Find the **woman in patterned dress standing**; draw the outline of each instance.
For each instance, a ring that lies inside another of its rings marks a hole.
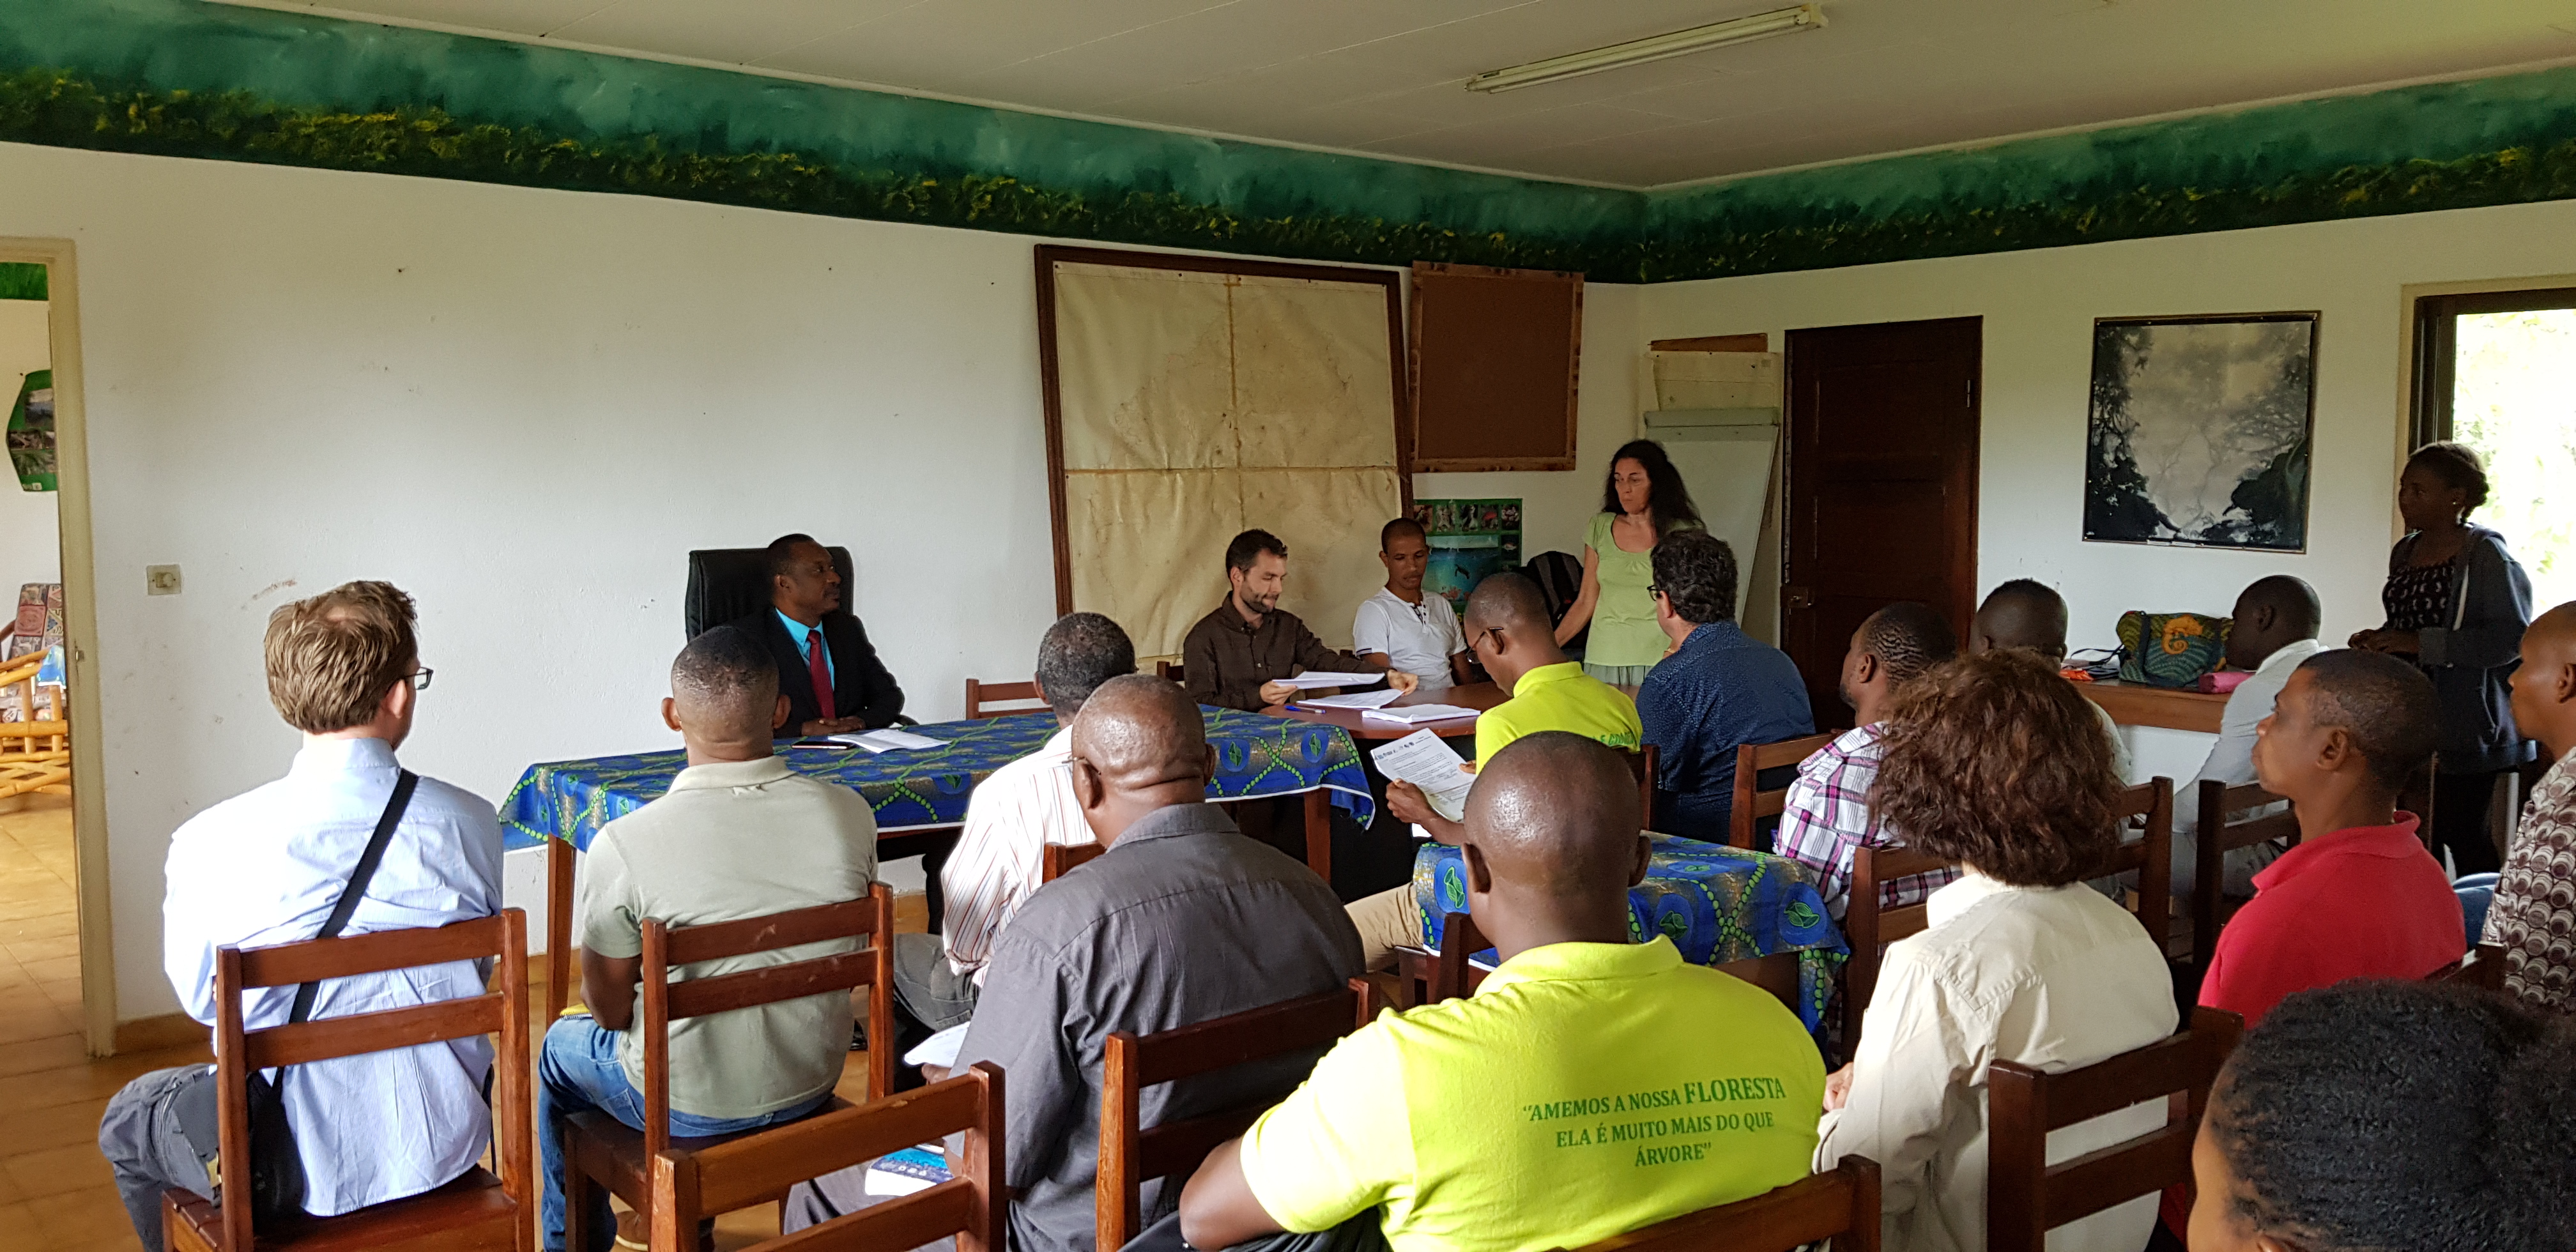
[[[2350,646],[2408,657],[2435,683],[2441,716],[2431,831],[2437,850],[2448,849],[2456,876],[2497,871],[2501,856],[2488,834],[2488,812],[2498,777],[2533,759],[2533,749],[2513,723],[2509,682],[2532,611],[2531,583],[2499,533],[2466,520],[2487,499],[2487,479],[2480,455],[2455,441],[2426,444],[2410,456],[2399,481],[2398,508],[2409,532],[2395,544],[2382,596],[2387,623],[2352,635]]]

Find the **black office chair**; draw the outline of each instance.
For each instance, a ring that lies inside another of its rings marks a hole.
[[[764,568],[765,548],[691,550],[684,610],[686,637],[692,639],[712,628],[751,614],[771,604],[771,582]],[[844,598],[843,615],[855,588],[853,559],[847,547],[832,546],[827,549],[841,578]],[[916,719],[898,714],[896,724],[902,726],[918,725]]]

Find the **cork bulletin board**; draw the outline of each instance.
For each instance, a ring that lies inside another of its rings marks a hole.
[[[1411,370],[1414,404],[1409,423],[1407,468],[1414,473],[1574,469],[1582,291],[1581,273],[1499,269],[1468,265],[1417,263],[1412,270]]]
[[[1398,463],[1399,416],[1405,413],[1400,301],[1396,272],[1041,245],[1036,251],[1038,309],[1059,612],[1097,611],[1121,622],[1142,658],[1177,654],[1186,631],[1226,595],[1223,548],[1243,528],[1270,529],[1291,549],[1290,578],[1281,603],[1329,643],[1346,647],[1354,609],[1384,581],[1376,556],[1378,528],[1406,511],[1410,492]]]

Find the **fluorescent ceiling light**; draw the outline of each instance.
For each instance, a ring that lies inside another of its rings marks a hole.
[[[1817,2],[1800,5],[1482,73],[1464,83],[1468,91],[1500,92],[1679,56],[1826,25],[1826,18]]]

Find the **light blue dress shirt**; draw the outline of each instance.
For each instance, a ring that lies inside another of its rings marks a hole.
[[[810,669],[810,657],[815,646],[822,646],[826,665],[827,679],[837,687],[837,669],[820,626],[807,626],[779,610],[773,609],[795,644],[799,655]]]
[[[312,742],[298,753],[286,777],[216,805],[184,823],[173,836],[166,864],[165,970],[191,1018],[211,1024],[216,1017],[216,949],[309,940],[318,932],[362,854],[395,783],[398,767],[388,744],[372,738]],[[473,1167],[489,1142],[491,1117],[481,1093],[492,1047],[480,1037],[294,1066],[283,1083],[284,1102],[306,1173],[305,1211],[325,1217],[432,1190]],[[442,925],[491,915],[502,907],[501,834],[492,805],[469,792],[423,777],[345,934]],[[319,1019],[483,995],[486,973],[474,962],[455,962],[321,982],[312,1016]],[[294,986],[247,991],[243,1017],[249,1029],[283,1024],[291,1013]]]

